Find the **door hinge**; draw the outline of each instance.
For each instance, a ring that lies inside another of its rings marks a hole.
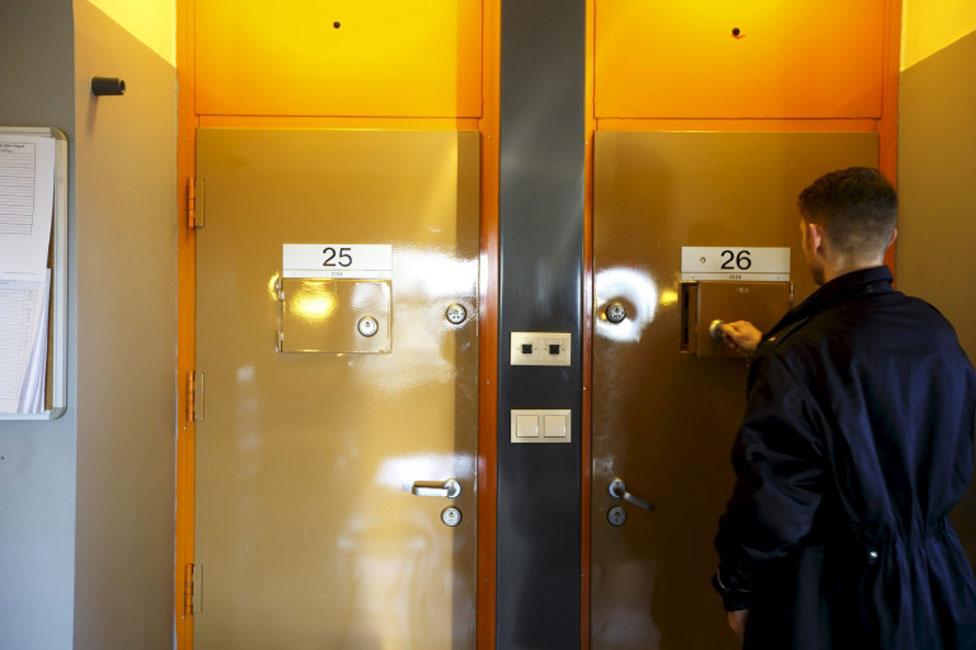
[[[204,420],[205,410],[205,374],[194,371],[190,371],[187,376],[187,380],[186,384],[187,390],[186,400],[187,408],[187,422],[193,422]]]
[[[192,229],[199,229],[205,227],[205,186],[203,180],[195,177],[189,177],[187,181],[187,204],[186,206],[188,227]]]
[[[184,580],[184,590],[183,613],[184,618],[191,617],[194,613],[193,601],[194,599],[194,563],[188,563],[185,565]]]

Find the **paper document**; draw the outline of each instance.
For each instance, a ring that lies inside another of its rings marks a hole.
[[[0,134],[0,280],[30,280],[43,283],[47,266],[53,210],[55,163],[55,140],[50,136]]]
[[[50,277],[49,272],[43,282],[0,280],[0,413],[42,413],[45,405],[45,377],[47,354],[48,309],[50,289]]]
[[[37,331],[34,337],[34,342],[26,377],[21,391],[20,402],[18,409],[20,413],[37,414],[44,412],[45,408],[47,363],[48,353],[48,335],[51,275],[49,270],[40,297],[41,307],[37,322]]]

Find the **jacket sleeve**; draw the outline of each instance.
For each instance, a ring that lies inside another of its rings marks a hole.
[[[824,467],[822,432],[825,424],[813,397],[792,375],[782,361],[769,353],[757,358],[751,374],[753,378],[745,417],[733,448],[732,457],[737,483],[725,514],[721,519],[715,543],[720,559],[719,570],[712,581],[729,611],[748,608],[754,592],[762,587],[763,574],[772,569],[776,561],[801,544],[809,533],[822,498]]]

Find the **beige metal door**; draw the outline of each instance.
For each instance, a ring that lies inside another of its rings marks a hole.
[[[201,650],[473,649],[475,606],[475,466],[477,413],[478,139],[477,133],[202,129],[198,138],[198,175],[205,184],[205,226],[198,234],[198,369],[205,374],[204,418],[196,429],[196,562],[203,567],[196,600],[195,647]],[[282,277],[282,245],[287,244],[392,244],[392,277],[307,281]],[[448,499],[436,486],[455,478],[461,495]],[[454,323],[446,315],[451,305],[461,305],[467,316]],[[357,327],[363,317],[374,319],[363,335]]]
[[[795,206],[798,192],[821,173],[851,165],[876,165],[877,140],[874,134],[752,133],[606,133],[597,133],[595,152],[595,260],[593,416],[592,641],[593,650],[739,648],[708,580],[718,562],[711,543],[733,480],[728,456],[745,401],[745,361],[734,358],[702,358],[681,352],[682,293],[679,281],[681,246],[792,246],[792,275],[799,300],[814,288],[804,269]],[[650,512],[611,495],[607,488],[616,477],[623,480],[628,491],[651,502]],[[617,324],[605,313],[614,302],[623,305],[627,317]],[[750,317],[750,313],[728,313],[726,321]]]

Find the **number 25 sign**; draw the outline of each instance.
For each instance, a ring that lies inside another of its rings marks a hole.
[[[785,281],[789,281],[790,267],[790,249],[786,247],[761,247],[722,246],[718,247],[683,247],[681,253],[681,281],[712,280]]]
[[[282,270],[284,278],[335,278],[358,279],[390,279],[392,275],[392,246],[372,244],[284,244],[282,254]]]

